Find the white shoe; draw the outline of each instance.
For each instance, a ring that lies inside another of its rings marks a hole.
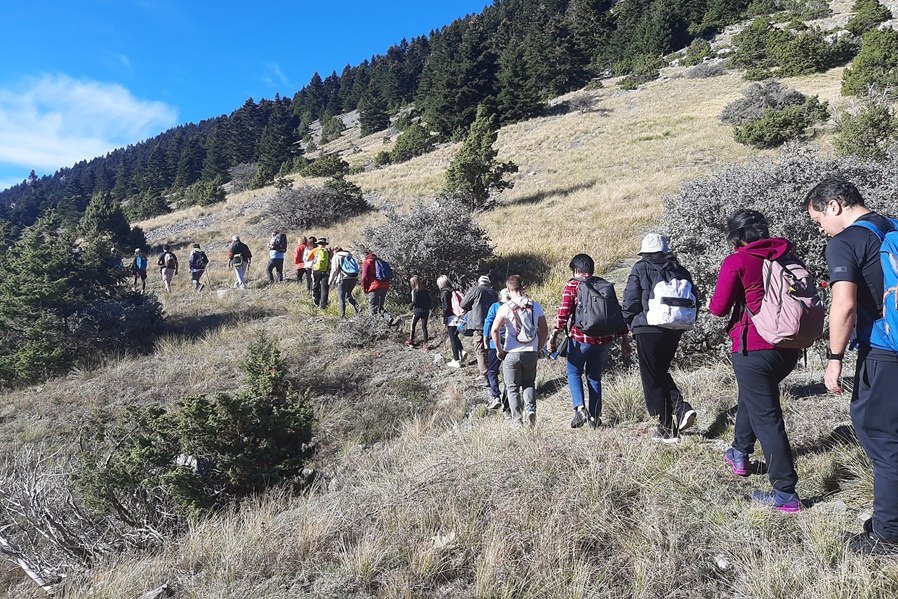
[[[468,354],[468,352],[464,350],[462,350],[461,354],[461,358],[462,360],[466,358]]]
[[[447,366],[453,368],[460,368],[461,366],[460,362],[457,360],[453,360],[449,362],[448,361]]]

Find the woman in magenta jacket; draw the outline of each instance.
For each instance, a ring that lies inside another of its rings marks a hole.
[[[745,306],[756,314],[764,295],[763,268],[764,260],[774,260],[788,254],[792,244],[784,238],[770,238],[766,218],[755,210],[739,210],[727,219],[727,241],[735,251],[723,261],[714,294],[709,304],[710,312],[717,316],[731,315],[727,328],[732,344],[732,361],[738,386],[738,404],[733,445],[725,452],[725,461],[736,475],[748,476],[748,457],[753,451],[756,440],[761,442],[773,491],[755,491],[754,499],[777,510],[796,513],[802,507],[795,488],[798,479],[790,445],[786,432],[780,400],[779,384],[795,367],[801,350],[778,349],[764,340],[757,331]]]

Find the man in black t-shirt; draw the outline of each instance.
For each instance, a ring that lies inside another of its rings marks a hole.
[[[864,526],[864,532],[850,538],[849,547],[856,552],[874,554],[898,552],[898,416],[898,403],[891,397],[898,386],[898,353],[869,347],[871,324],[882,315],[883,275],[880,260],[881,241],[875,232],[854,223],[867,221],[882,233],[893,230],[894,226],[890,220],[866,208],[862,196],[852,183],[839,179],[827,179],[813,188],[804,199],[804,207],[822,232],[831,238],[826,251],[832,298],[830,313],[830,332],[825,379],[826,388],[834,393],[843,393],[840,382],[844,352],[852,340],[856,341],[858,357],[850,409],[852,420],[859,442],[872,461],[874,469],[874,516]]]

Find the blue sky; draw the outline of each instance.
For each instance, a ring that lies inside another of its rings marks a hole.
[[[411,0],[310,2],[305,0],[257,2],[224,0],[10,0],[0,3],[0,171],[0,190],[21,182],[33,168],[39,176],[155,135],[175,125],[230,113],[248,98],[271,98],[277,93],[291,98],[317,71],[323,76],[380,53],[399,40],[426,34],[464,15],[481,11],[489,0]]]

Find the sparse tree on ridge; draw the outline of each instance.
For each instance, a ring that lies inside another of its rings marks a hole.
[[[505,178],[506,174],[518,172],[518,166],[512,161],[502,162],[497,160],[498,152],[493,146],[498,136],[498,129],[496,117],[488,114],[485,107],[479,106],[475,120],[470,127],[462,147],[452,160],[446,176],[446,193],[462,200],[473,210],[486,209],[492,207],[491,194],[513,187],[513,183]]]

